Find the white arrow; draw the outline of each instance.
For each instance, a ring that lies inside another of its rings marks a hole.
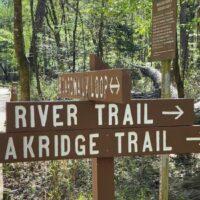
[[[200,137],[188,137],[190,138],[186,138],[186,141],[200,141]]]
[[[200,137],[189,137],[185,139],[187,140],[185,141],[192,142],[200,142]],[[200,146],[200,143],[199,144]]]
[[[120,89],[120,85],[119,82],[118,77],[115,77],[115,78],[117,82],[117,84],[113,84],[113,78],[112,76],[110,83],[110,88],[112,95],[114,93],[114,89],[117,89],[116,94],[118,94]]]
[[[162,114],[165,115],[177,115],[175,118],[175,120],[179,119],[184,113],[184,112],[178,105],[174,106],[177,108],[177,111],[163,111]]]

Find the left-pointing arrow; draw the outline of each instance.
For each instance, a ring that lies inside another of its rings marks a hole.
[[[199,141],[200,143],[200,137],[190,137],[186,138],[186,141]]]
[[[162,114],[165,115],[176,115],[175,120],[179,119],[184,113],[184,112],[178,105],[174,106],[176,107],[177,111],[163,111]]]

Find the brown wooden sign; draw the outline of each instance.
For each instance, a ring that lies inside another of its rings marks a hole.
[[[94,100],[108,102],[122,103],[130,101],[131,89],[131,83],[130,74],[128,70],[118,69],[113,69],[111,70],[104,70],[87,72],[77,73],[71,73],[63,74],[59,76],[59,96],[62,98],[78,99],[85,100]]]
[[[158,100],[132,100],[127,104],[123,104],[86,102],[82,101],[78,102],[73,101],[69,102],[64,102],[60,101],[56,102],[11,102],[7,103],[7,132],[17,132],[52,131],[58,131],[63,130],[67,131],[72,130],[111,128],[118,128],[147,127],[168,126],[193,125],[193,100],[189,99],[160,99]]]
[[[177,154],[188,153],[200,153],[200,126],[180,126],[178,127],[156,127],[142,128],[120,129],[109,129],[87,130],[76,130],[68,132],[64,131],[55,132],[23,133],[18,134],[14,133],[0,134],[0,163],[11,162],[21,162],[47,160],[72,159],[102,157],[134,156],[139,155]]]
[[[152,33],[152,57],[151,55],[152,60],[161,60],[172,59],[175,57],[176,45],[176,33],[177,13],[177,0],[153,0],[153,12]]]

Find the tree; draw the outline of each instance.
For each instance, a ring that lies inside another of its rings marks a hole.
[[[176,53],[175,58],[173,62],[173,70],[176,84],[178,92],[178,97],[180,98],[184,98],[185,94],[184,93],[184,81],[181,75],[181,70],[179,62],[179,58],[178,45],[178,39],[176,39]]]
[[[23,33],[22,14],[22,1],[20,0],[14,0],[14,45],[16,56],[18,67],[20,78],[21,98],[21,100],[25,100],[29,101],[30,99],[30,77],[29,64],[26,57],[25,52],[24,38]]]
[[[76,10],[74,22],[73,37],[73,72],[75,72],[76,62],[76,40],[77,30],[78,22],[79,8],[79,1],[81,0],[76,0]]]
[[[31,67],[34,72],[35,70],[37,84],[37,88],[39,96],[42,96],[41,86],[40,85],[39,72],[38,57],[38,44],[37,46],[38,40],[38,33],[42,31],[44,18],[45,16],[45,10],[46,0],[38,0],[38,3],[36,9],[35,15],[34,16],[33,4],[33,0],[30,0],[31,17],[32,25],[32,38],[30,48],[29,59],[30,63],[30,67]]]
[[[103,57],[103,37],[104,23],[105,19],[104,16],[105,0],[102,0],[101,3],[102,8],[101,10],[100,21],[98,35],[98,40],[97,55],[100,56],[102,59]]]

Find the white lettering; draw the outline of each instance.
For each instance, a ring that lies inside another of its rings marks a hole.
[[[70,126],[72,125],[72,118],[74,121],[74,125],[77,125],[77,106],[72,104],[70,105],[68,105],[67,108],[67,125]]]
[[[47,136],[39,136],[38,141],[39,139],[38,149],[39,147],[39,157],[42,158],[43,156],[43,151],[44,149],[46,153],[46,157],[49,157],[49,143],[50,145],[49,137]]]
[[[35,136],[30,136],[29,141],[27,136],[26,135],[24,138],[23,136],[23,146],[24,158],[28,158],[28,152],[29,152],[31,157],[34,158],[35,158],[34,151],[33,153],[32,145],[34,137]]]
[[[25,116],[26,116],[26,108],[23,106],[15,106],[15,128],[19,128],[20,126],[20,119],[22,122],[22,127],[27,127],[27,124]]]
[[[148,104],[145,103],[144,106],[144,124],[153,124],[153,119],[148,119]]]
[[[79,145],[79,141],[84,142],[85,142],[85,137],[82,135],[78,135],[75,139],[75,151],[77,155],[82,156],[86,154],[86,152],[85,145]]]
[[[151,153],[153,151],[151,142],[150,137],[149,131],[146,131],[145,134],[144,142],[143,147],[143,152],[145,152],[148,148]]]
[[[110,126],[113,125],[113,117],[115,121],[114,125],[118,125],[118,106],[115,104],[109,104],[109,124]]]
[[[103,109],[105,108],[105,104],[96,104],[95,107],[96,110],[97,108],[98,112],[98,125],[103,125]]]
[[[42,106],[40,105],[38,105],[38,110],[39,114],[42,127],[45,127],[46,124],[48,111],[49,105],[45,105],[45,108],[43,112],[42,110]]]
[[[5,160],[8,160],[11,155],[13,158],[13,159],[17,159],[17,157],[15,148],[14,144],[13,139],[12,137],[9,137],[7,147],[5,156]]]
[[[30,107],[30,119],[32,129],[34,126],[35,128],[35,118],[34,107],[32,104]]]
[[[117,132],[116,134],[115,132],[115,137],[117,137],[118,143],[118,153],[121,154],[122,152],[122,137],[125,135],[124,132]]]
[[[134,152],[138,152],[138,146],[137,142],[138,140],[138,136],[136,132],[128,132],[128,152],[130,153]],[[132,147],[134,144],[134,151],[133,151]]]
[[[127,125],[127,123],[130,123],[128,124],[133,125],[133,120],[131,111],[130,104],[127,104],[125,110],[124,118],[123,121],[123,125]]]
[[[96,142],[94,142],[94,139],[99,137],[99,134],[97,133],[95,134],[91,134],[89,137],[90,151],[90,153],[91,155],[95,155],[99,154],[99,150],[95,150],[94,147],[96,146]]]
[[[167,146],[167,139],[166,134],[166,130],[164,130],[163,133],[163,151],[172,151],[172,147],[171,146]]]
[[[160,151],[160,131],[156,131],[156,151]]]
[[[137,103],[137,124],[141,124],[141,104],[139,103]]]
[[[58,135],[55,135],[54,138],[54,153],[55,157],[58,157]]]
[[[60,117],[60,113],[59,115],[58,110],[63,109],[63,105],[54,105],[53,108],[53,126],[56,127],[63,126],[63,122],[59,122],[57,121]]]
[[[70,151],[70,139],[68,135],[61,135],[61,156],[65,156],[69,155]]]

